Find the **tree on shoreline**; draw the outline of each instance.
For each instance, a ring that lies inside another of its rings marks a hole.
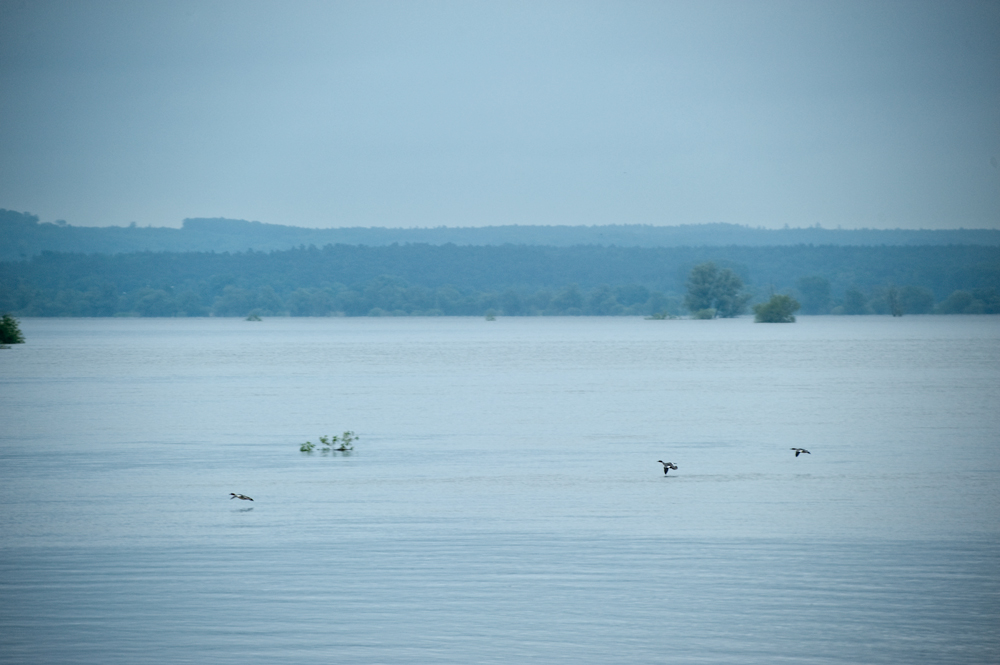
[[[11,344],[24,343],[25,339],[19,328],[18,322],[14,317],[9,314],[4,314],[0,322],[0,344]]]

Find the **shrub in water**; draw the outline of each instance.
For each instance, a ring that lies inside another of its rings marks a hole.
[[[353,442],[359,438],[353,431],[345,431],[339,437],[335,435],[327,435],[319,437],[319,441],[322,446],[321,451],[326,452],[336,451],[337,452],[347,452],[354,449]],[[312,453],[318,445],[308,441],[300,446],[300,452]]]
[[[800,308],[800,304],[788,295],[773,295],[767,303],[761,303],[754,306],[753,309],[755,313],[755,322],[784,323],[795,322],[794,312]]]

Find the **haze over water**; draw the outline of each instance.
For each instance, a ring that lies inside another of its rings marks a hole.
[[[482,663],[522,661],[604,663],[992,663],[1000,659],[1000,324],[996,317],[870,317],[801,317],[795,325],[755,325],[749,320],[649,321],[633,318],[431,318],[215,319],[26,319],[20,324],[29,343],[0,352],[0,663]],[[361,435],[352,454],[299,453],[300,443],[348,429]],[[658,459],[680,466],[664,478]],[[228,500],[231,491],[249,494],[254,502]],[[789,448],[802,446],[812,453],[795,458]]]

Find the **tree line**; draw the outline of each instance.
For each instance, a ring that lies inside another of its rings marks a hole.
[[[20,316],[142,316],[163,317],[186,316],[473,316],[494,315],[517,316],[548,315],[649,315],[662,312],[681,313],[680,300],[639,285],[605,286],[585,291],[575,284],[559,289],[485,291],[462,289],[448,285],[432,288],[409,284],[392,276],[384,276],[350,287],[338,283],[319,287],[301,287],[283,293],[270,286],[248,287],[230,283],[186,282],[180,287],[153,288],[148,286],[120,293],[115,283],[97,280],[87,288],[39,289],[23,284],[13,289],[0,289],[0,308]]]
[[[23,316],[246,316],[250,314],[306,316],[347,315],[538,315],[677,315],[711,308],[720,317],[781,292],[794,296],[805,314],[890,314],[895,303],[909,313],[999,313],[1000,305],[1000,248],[981,246],[908,247],[850,247],[824,246],[663,248],[415,245],[365,246],[329,245],[271,252],[205,253],[142,252],[111,255],[48,252],[28,260],[0,262],[0,310]],[[696,267],[712,262],[718,274],[738,278],[742,286],[734,301],[712,296],[708,305],[691,310],[689,279]]]

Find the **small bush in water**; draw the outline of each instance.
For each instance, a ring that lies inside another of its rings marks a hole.
[[[792,323],[796,321],[794,314],[800,307],[799,303],[788,295],[773,295],[767,303],[758,304],[753,307],[755,314],[755,322],[774,323]]]
[[[353,442],[359,438],[353,431],[344,431],[341,436],[332,435],[320,436],[319,441],[322,446],[321,451],[326,452],[336,451],[337,452],[347,452],[354,449]],[[300,452],[312,453],[318,445],[308,441],[300,446]]]

